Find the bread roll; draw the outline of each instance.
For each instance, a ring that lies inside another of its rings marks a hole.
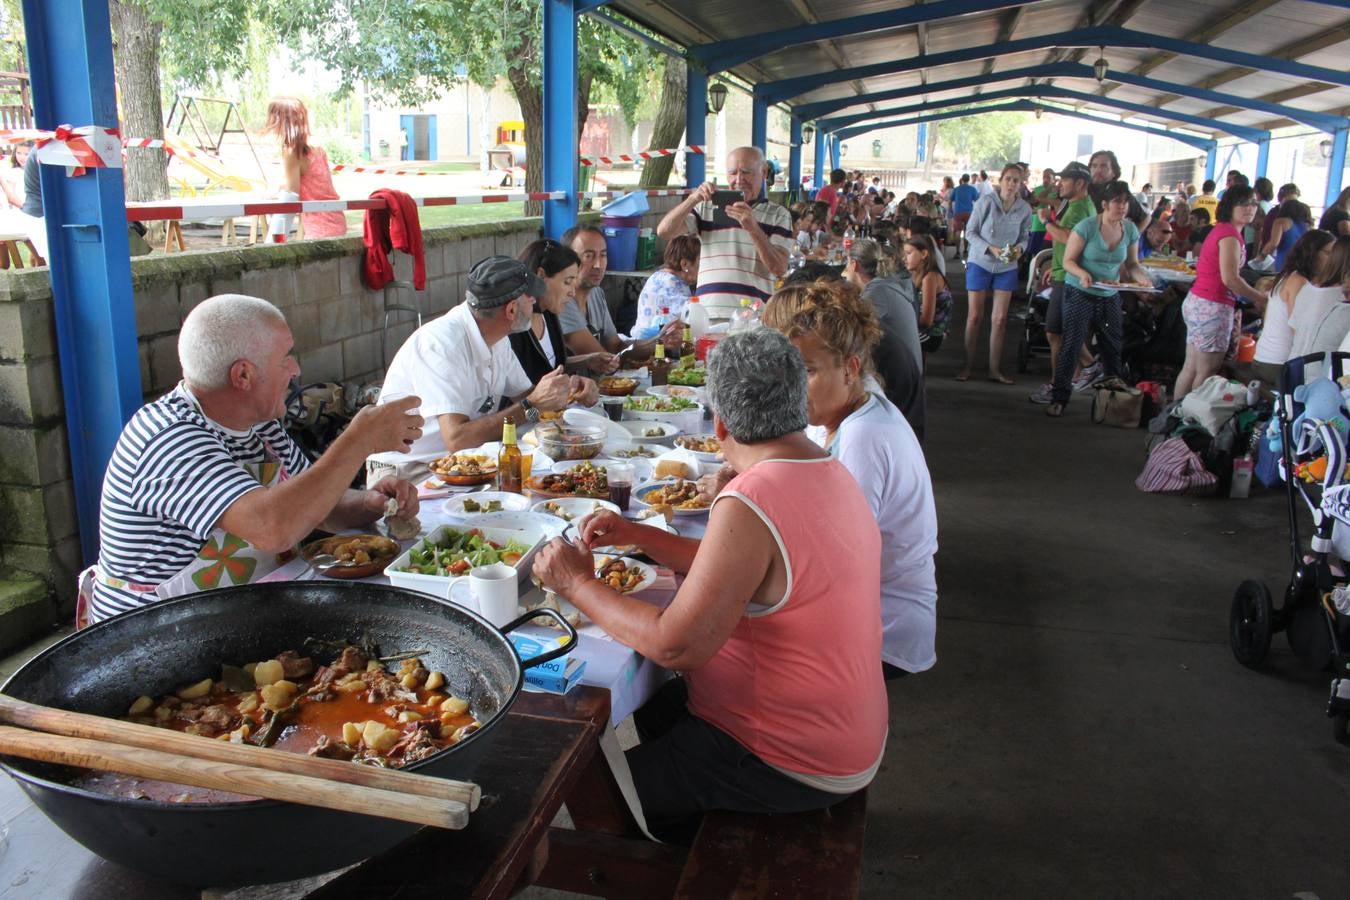
[[[688,465],[683,461],[668,459],[658,461],[655,469],[655,475],[656,479],[671,477],[683,479],[689,479],[691,475]]]

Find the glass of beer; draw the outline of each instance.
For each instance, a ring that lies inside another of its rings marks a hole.
[[[529,451],[522,451],[520,457],[521,479],[522,486],[527,484],[531,474],[534,453]]]

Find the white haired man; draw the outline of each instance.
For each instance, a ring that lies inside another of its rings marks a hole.
[[[317,527],[332,531],[368,524],[383,515],[389,498],[397,500],[398,516],[413,517],[419,508],[414,486],[389,478],[364,491],[349,488],[369,453],[408,448],[422,434],[422,419],[408,412],[419,403],[415,396],[385,407],[364,407],[325,453],[312,464],[281,426],[290,382],[299,374],[290,331],[282,313],[266,300],[240,295],[219,295],[200,304],[185,318],[178,343],[183,379],[174,390],[139,410],[124,427],[108,467],[100,505],[100,559],[79,578],[82,617],[93,623],[159,600],[211,589],[255,582],[289,559],[296,544]]]
[[[684,233],[696,233],[702,243],[696,294],[712,316],[728,317],[738,307],[743,296],[764,301],[771,296],[777,278],[786,273],[790,254],[795,242],[790,214],[786,208],[762,198],[765,159],[762,151],[754,147],[741,147],[731,151],[727,159],[729,188],[740,192],[743,199],[726,205],[724,210],[714,206],[715,185],[706,182],[666,214],[656,230],[664,241]]]

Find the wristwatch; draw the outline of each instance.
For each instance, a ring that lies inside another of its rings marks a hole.
[[[531,423],[537,423],[540,418],[540,413],[539,409],[529,402],[527,398],[522,398],[519,402],[526,419]]]

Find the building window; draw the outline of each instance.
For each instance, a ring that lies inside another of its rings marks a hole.
[[[1081,157],[1091,153],[1093,146],[1093,136],[1090,134],[1079,134],[1077,138],[1077,151],[1075,155]]]

